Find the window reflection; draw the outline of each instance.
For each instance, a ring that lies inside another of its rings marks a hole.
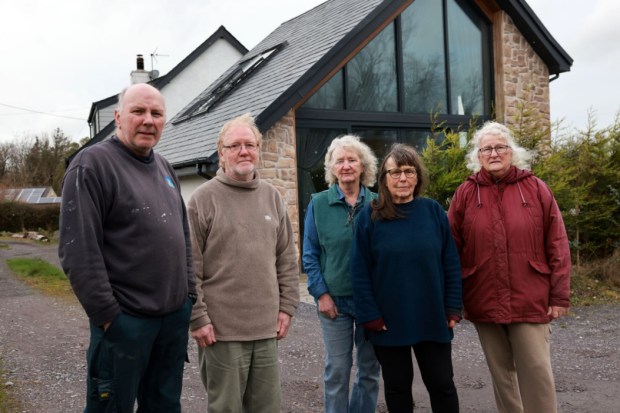
[[[354,128],[353,133],[361,137],[363,142],[367,144],[373,151],[380,162],[389,151],[392,145],[393,144],[398,142],[398,130],[394,129]]]
[[[323,109],[327,109],[344,110],[344,98],[343,75],[342,71],[339,71],[313,95],[308,100],[304,105],[306,108]]]
[[[447,98],[445,68],[444,41],[442,18],[442,2],[435,0],[417,0],[401,14],[403,41],[403,52],[404,86],[405,102],[404,111],[412,113],[447,113]]]
[[[454,0],[448,0],[448,27],[450,50],[450,79],[451,101],[451,113],[461,115],[484,114],[483,75],[482,36],[481,29],[475,25],[469,17]]]
[[[408,144],[416,149],[420,154],[426,148],[427,144],[427,140],[431,135],[429,131],[423,130],[419,130],[407,129],[402,131],[402,143]]]
[[[344,69],[332,78],[305,103],[303,107],[320,109],[410,113],[423,114],[489,115],[491,98],[490,53],[488,41],[488,23],[467,3],[454,0],[416,0],[400,16],[402,48],[397,51],[395,38],[396,24],[390,24],[349,62]],[[398,80],[396,67],[397,55],[402,61],[402,80]],[[403,107],[399,110],[398,104],[400,92],[403,96]],[[448,28],[444,28],[444,20],[448,21]]]
[[[395,112],[397,108],[396,58],[394,25],[392,24],[387,27],[349,62],[346,67],[347,81],[347,106],[349,110]]]

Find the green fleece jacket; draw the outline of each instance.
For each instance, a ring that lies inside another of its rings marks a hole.
[[[188,202],[188,207],[198,299],[193,308],[190,328],[194,330],[208,324],[213,323],[217,341],[250,341],[276,337],[278,311],[282,311],[292,316],[299,303],[299,269],[293,231],[285,204],[277,189],[267,182],[260,180],[257,173],[255,179],[249,182],[242,182],[231,179],[220,169],[214,178],[196,189]]]

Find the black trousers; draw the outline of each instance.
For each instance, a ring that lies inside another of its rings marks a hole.
[[[414,406],[412,392],[412,388],[414,372],[411,348],[413,348],[424,384],[430,396],[432,411],[436,413],[448,413],[459,412],[459,405],[457,392],[453,379],[453,372],[451,356],[451,344],[426,341],[410,346],[393,347],[383,346],[374,346],[377,357],[381,367],[384,384],[385,397],[387,406],[390,413],[412,413]]]

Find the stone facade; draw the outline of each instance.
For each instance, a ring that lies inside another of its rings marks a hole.
[[[294,111],[292,109],[264,134],[261,150],[261,160],[259,169],[261,177],[272,184],[279,190],[287,205],[288,211],[296,238],[296,242],[299,247],[300,243],[299,234],[299,219],[296,156],[295,127]]]
[[[495,78],[503,80],[502,84],[496,84],[497,120],[513,126],[519,123],[521,115],[526,112],[530,114],[528,118],[540,122],[539,126],[548,129],[550,124],[549,70],[543,61],[535,52],[524,36],[520,33],[512,20],[506,13],[502,12],[501,26],[502,39],[494,39],[495,42],[500,41],[501,49],[501,67],[496,67],[495,70],[502,70],[501,75]]]

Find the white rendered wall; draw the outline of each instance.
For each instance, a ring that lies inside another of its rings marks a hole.
[[[167,119],[170,119],[186,106],[212,83],[226,70],[241,58],[242,54],[226,41],[222,39],[218,39],[200,56],[174,78],[170,83],[163,87],[161,91],[164,97],[166,103]]]

